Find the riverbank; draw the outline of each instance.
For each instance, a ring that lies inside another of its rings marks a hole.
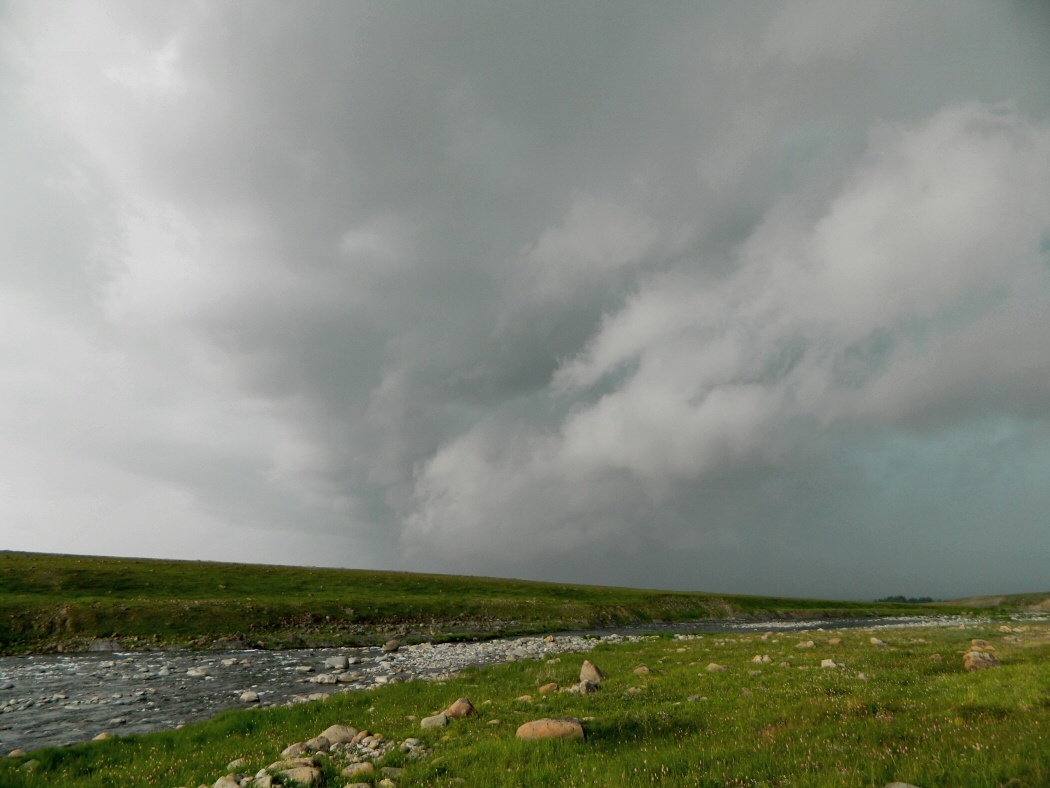
[[[81,652],[89,649],[142,650],[153,648],[302,648],[375,646],[395,636],[405,642],[450,641],[661,622],[686,622],[703,619],[778,620],[962,613],[967,606],[830,601],[651,590],[534,582],[508,579],[387,572],[0,552],[0,654]],[[1006,603],[980,611],[982,615],[1003,615],[1012,609]]]
[[[800,631],[757,628],[719,633],[646,635],[600,641],[581,638],[591,649],[584,653],[521,653],[508,663],[508,642],[495,664],[428,681],[387,682],[370,691],[334,692],[322,701],[226,713],[183,729],[44,750],[0,762],[0,783],[6,786],[213,785],[227,774],[251,784],[259,771],[281,761],[281,751],[336,724],[358,729],[367,745],[318,751],[309,761],[324,785],[343,786],[350,763],[367,760],[373,770],[360,778],[370,784],[386,779],[397,785],[449,785],[458,780],[471,785],[632,785],[823,784],[871,786],[899,780],[916,785],[1046,785],[1050,776],[1050,752],[1045,745],[1050,726],[1050,626],[1044,621],[978,622],[963,619],[930,626],[838,628],[826,621]],[[565,717],[578,719],[586,738],[561,742],[522,742],[514,733],[530,720]],[[604,677],[595,689],[566,691],[578,684],[584,657],[599,667]],[[439,712],[462,696],[470,700],[478,716],[441,721]],[[413,650],[437,652],[468,648],[451,644],[398,650],[407,665]],[[962,652],[980,652],[988,669],[967,671]],[[317,676],[321,652],[312,656]]]
[[[527,659],[541,659],[564,652],[583,652],[600,645],[651,635],[738,633],[816,629],[830,622],[811,620],[787,622],[744,622],[714,621],[627,627],[462,643],[399,645],[396,651],[379,647],[275,650],[231,649],[216,651],[162,650],[7,657],[0,658],[0,753],[82,743],[100,734],[131,735],[173,728],[212,717],[223,710],[257,705],[262,708],[313,699],[323,699],[332,693],[358,691],[400,682],[448,680],[464,669]],[[871,620],[859,619],[834,621],[836,630],[975,625],[969,617],[911,617]]]

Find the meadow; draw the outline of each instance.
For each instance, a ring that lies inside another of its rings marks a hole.
[[[602,645],[588,653],[467,671],[445,683],[410,682],[368,691],[332,695],[328,700],[284,708],[236,711],[184,729],[45,750],[0,761],[0,786],[213,786],[234,759],[246,759],[240,771],[251,774],[279,759],[280,750],[337,723],[378,732],[397,742],[415,736],[430,753],[417,760],[395,749],[376,765],[403,769],[393,781],[397,786],[624,786],[882,786],[896,780],[920,786],[1046,786],[1050,779],[1050,623],[1018,621],[947,628],[857,630],[678,636],[648,636],[630,644]],[[531,719],[563,716],[581,718],[587,735],[584,741],[525,742],[515,738],[516,727]],[[539,686],[553,682],[565,687],[576,681],[584,657],[598,665],[606,675],[597,694],[539,693]],[[480,715],[453,721],[448,727],[422,730],[419,721],[461,697],[469,698]],[[973,639],[985,639],[1002,663],[999,667],[967,673],[961,659]],[[344,761],[318,756],[330,787],[352,782],[340,774]],[[837,667],[820,667],[829,658]],[[379,782],[379,773],[363,781]]]
[[[83,650],[99,639],[115,640],[122,648],[177,646],[205,647],[233,642],[270,648],[381,643],[394,635],[407,641],[446,640],[588,628],[639,622],[735,618],[792,618],[828,616],[864,616],[959,612],[972,606],[848,602],[694,593],[535,582],[492,578],[336,569],[0,552],[0,654]]]

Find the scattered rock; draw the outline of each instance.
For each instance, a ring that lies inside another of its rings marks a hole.
[[[968,671],[972,672],[978,670],[997,667],[1001,664],[998,658],[992,654],[984,651],[974,650],[970,650],[963,655],[964,668]]]
[[[338,683],[338,676],[328,673],[323,673],[311,677],[309,680],[311,683],[327,685]]]
[[[534,698],[530,695],[526,694],[516,698],[515,700],[519,702],[532,702]]]
[[[815,648],[815,643],[811,640],[806,640],[808,641],[803,641],[796,644],[796,648],[802,649],[806,649]]]
[[[228,774],[215,781],[212,788],[240,788],[240,780],[233,774]]]
[[[345,656],[334,656],[326,659],[324,663],[325,667],[336,670],[345,671],[349,666],[349,659]]]
[[[546,718],[524,723],[516,730],[516,738],[524,740],[569,739],[586,739],[585,733],[581,721],[575,718],[565,717],[567,718]]]
[[[468,699],[464,698],[459,698],[443,712],[448,719],[456,719],[477,716],[478,712]]]
[[[981,639],[974,639],[970,640],[972,649],[989,650],[994,650],[994,647],[991,647],[987,640]]]
[[[324,779],[323,772],[318,768],[311,766],[297,766],[292,768],[280,771],[279,774],[283,782],[293,781],[301,785],[310,786],[322,784]]]
[[[381,768],[380,773],[385,777],[392,778],[396,778],[400,776],[402,772],[402,769],[398,767],[387,766]]]
[[[345,725],[335,724],[325,729],[320,735],[328,739],[332,746],[346,742],[352,741],[355,736],[360,732],[356,729]]]
[[[330,740],[325,735],[320,735],[305,742],[306,746],[310,752],[327,752],[331,746]]]
[[[231,772],[236,772],[244,767],[247,762],[245,758],[239,758],[227,764],[226,768]]]
[[[559,686],[558,683],[551,683],[545,684],[538,688],[539,694],[544,695],[558,690]]]
[[[244,691],[239,697],[240,701],[247,703],[260,703],[260,696],[257,692],[251,691]]]
[[[383,644],[382,649],[383,653],[392,653],[397,652],[400,647],[399,641],[395,639],[392,639]]]
[[[605,677],[602,671],[596,666],[586,659],[581,666],[580,675],[580,682],[590,682],[596,684],[600,684]]]
[[[363,762],[350,764],[343,769],[341,773],[343,777],[356,777],[373,774],[376,771],[374,765],[368,760]]]
[[[639,676],[652,674],[650,668],[645,665],[639,665],[633,670],[634,674]]]
[[[727,666],[712,662],[707,665],[706,669],[708,672],[712,672],[723,671],[727,670]]]
[[[872,636],[870,639],[871,644],[877,647],[882,647],[886,645],[885,642],[876,637]]]
[[[420,725],[421,729],[426,729],[442,727],[448,725],[449,719],[443,712],[436,715],[425,717],[420,721]]]
[[[821,662],[821,668],[834,668],[843,667],[837,663],[832,659],[823,659]]]
[[[835,637],[828,639],[827,644],[833,646],[837,646],[842,644],[842,638],[838,637]]]
[[[297,758],[310,752],[309,748],[305,742],[298,742],[286,747],[281,753],[282,758]]]
[[[942,655],[938,653],[934,653],[930,655],[929,659],[932,661],[937,662],[942,661]]]
[[[20,748],[15,748],[9,752],[7,757],[12,758],[18,758],[27,755],[26,751]]]
[[[112,739],[117,738],[116,735],[110,732],[101,732],[92,738],[92,741],[103,741]]]

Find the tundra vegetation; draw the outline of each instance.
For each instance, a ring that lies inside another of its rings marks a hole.
[[[1038,786],[1050,784],[1050,625],[1039,620],[932,628],[915,628],[643,637],[634,642],[599,646],[588,653],[466,671],[445,683],[408,682],[294,706],[227,712],[212,720],[178,730],[39,751],[0,762],[0,784],[7,786],[211,786],[232,771],[250,776],[281,759],[281,751],[338,723],[379,734],[396,743],[417,738],[420,758],[395,746],[375,762],[375,771],[350,778],[341,775],[349,760],[338,754],[313,756],[326,787],[357,782],[420,786],[464,784],[477,786],[596,785],[882,786],[897,780],[920,786]],[[566,717],[581,719],[586,738],[560,741],[522,741],[514,734],[526,721]],[[420,723],[461,699],[467,698],[479,713],[426,729]],[[578,682],[584,658],[599,666],[604,677],[592,693],[562,691]],[[991,668],[966,670],[963,655],[975,651],[974,640]],[[401,769],[394,778],[384,776],[383,768]]]
[[[949,604],[929,605],[830,601],[658,591],[472,577],[372,571],[0,552],[0,654],[82,650],[98,639],[117,640],[122,648],[171,645],[204,647],[216,644],[242,643],[271,648],[378,644],[395,635],[408,642],[532,633],[654,621],[676,622],[726,617],[785,618],[832,616],[913,615],[932,612],[959,612],[966,608]]]

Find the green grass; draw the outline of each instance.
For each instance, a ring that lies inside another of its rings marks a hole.
[[[443,639],[590,627],[631,622],[698,620],[707,618],[895,615],[928,612],[957,612],[961,607],[809,600],[689,593],[533,582],[490,578],[334,569],[0,552],[0,653],[81,649],[93,638],[119,638],[123,645],[208,644],[223,639],[238,639],[269,647],[374,643],[394,634],[411,639]]]
[[[335,696],[327,701],[284,709],[232,712],[187,729],[50,750],[0,762],[0,786],[211,786],[233,758],[246,757],[250,773],[274,761],[285,745],[314,735],[333,722],[367,728],[397,740],[416,735],[433,752],[418,762],[394,752],[381,765],[405,766],[397,785],[449,785],[457,777],[474,786],[606,786],[659,784],[680,786],[882,786],[896,779],[922,786],[1046,786],[1050,780],[1050,626],[1034,622],[1010,634],[993,627],[879,630],[886,647],[872,646],[869,631],[781,633],[763,641],[759,635],[704,635],[687,641],[655,636],[633,644],[600,646],[585,656],[602,668],[607,677],[597,696],[537,695],[536,687],[551,680],[566,686],[575,679],[584,655],[561,654],[559,662],[523,662],[464,672],[461,678],[442,684],[416,682]],[[569,715],[587,719],[585,742],[528,743],[515,740],[516,726],[532,718]],[[433,731],[423,731],[407,716],[432,714],[462,695],[471,699],[482,715]],[[962,671],[961,656],[972,637],[992,642],[1003,666],[971,674]],[[337,763],[327,767],[329,785],[344,785]],[[819,668],[822,657],[845,664],[836,670]],[[770,654],[772,665],[752,664],[755,654]],[[649,665],[652,675],[641,677],[632,672],[639,663]],[[706,672],[710,661],[728,666],[725,672]],[[795,643],[812,638],[816,649],[797,649]],[[28,759],[39,761],[34,773],[22,771]],[[825,644],[834,634],[843,638],[841,646]]]

